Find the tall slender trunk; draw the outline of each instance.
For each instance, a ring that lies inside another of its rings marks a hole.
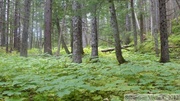
[[[13,20],[11,20],[10,23],[10,54],[13,50],[13,35],[14,27]],[[10,13],[10,17],[11,19],[15,16],[12,15],[15,13],[11,12]],[[12,4],[12,9],[14,6],[14,4]]]
[[[144,41],[143,37],[144,31],[144,14],[143,16],[144,9],[143,11],[144,2],[145,1],[141,0],[139,1],[139,5],[141,5],[139,9],[140,9],[140,43],[143,43]]]
[[[134,36],[133,34],[134,38],[134,48],[136,52],[137,50],[137,35],[136,22],[134,10],[134,2],[133,1],[135,0],[131,0],[131,10],[132,16],[133,28],[133,32]]]
[[[156,16],[157,16],[157,12],[158,8],[157,7],[157,2],[159,1],[151,0],[151,13],[152,19],[151,17],[152,22],[151,20],[152,24],[152,27],[151,25],[152,30],[152,34],[154,39],[155,50],[157,58],[159,55],[159,47],[158,43],[159,45],[158,38],[158,22]]]
[[[126,17],[126,31],[131,31],[131,22],[129,12],[127,12]],[[126,8],[129,9],[129,2],[126,3]]]
[[[18,18],[19,14],[19,10],[18,12],[19,6],[19,2],[20,4],[19,0],[16,0],[15,3],[15,11],[14,15],[15,13],[14,18],[14,48],[15,50],[19,50],[18,47],[19,47],[18,38],[19,38],[18,34],[19,22],[18,23],[19,19],[18,21],[19,16]]]
[[[144,41],[143,37],[144,31],[144,20],[142,12],[140,15],[140,43],[143,43]]]
[[[59,36],[58,37],[58,45],[57,49],[58,47],[56,54],[58,57],[60,54],[60,49],[61,39],[62,35],[60,26],[59,21],[58,17],[57,19],[56,17],[56,28],[57,26]]]
[[[71,53],[73,53],[73,20],[71,18],[70,23],[70,31],[71,43],[70,42],[71,49]]]
[[[132,27],[131,22],[131,21],[130,17],[129,12],[127,12],[125,20],[126,21],[126,25],[125,23],[127,33],[126,34],[123,41],[124,41],[124,44],[128,45],[130,42],[130,33],[129,33],[131,30],[131,25]],[[129,9],[129,2],[126,2],[126,8]]]
[[[6,18],[5,20],[6,14],[6,0],[4,0],[3,4],[1,5],[3,6],[2,9],[2,15],[1,13],[2,17],[2,27],[1,40],[1,46],[5,46],[5,42],[6,44],[5,40],[6,26],[5,21],[6,23]]]
[[[45,29],[44,44],[44,53],[47,53],[52,55],[52,52],[51,47],[52,49],[51,44],[51,31],[52,17],[52,0],[46,0],[45,11]]]
[[[72,7],[75,15],[74,14],[73,21],[73,62],[77,63],[81,63],[82,61],[82,24],[80,10],[81,10],[81,6],[77,0],[74,0],[73,3]]]
[[[91,39],[92,37],[91,44],[92,49],[91,52],[91,59],[99,58],[98,57],[98,34],[97,27],[98,29],[97,24],[97,18],[96,13],[97,15],[96,10],[97,12],[96,7],[97,4],[95,4],[93,8],[92,17],[91,21],[92,25],[91,34]]]
[[[112,29],[114,33],[115,45],[116,57],[120,65],[121,64],[123,63],[126,62],[122,55],[121,47],[120,40],[119,31],[116,15],[116,13],[113,0],[108,0],[110,5],[109,6],[109,7],[111,18],[110,22],[111,24]]]
[[[160,34],[161,48],[161,53],[160,62],[165,63],[165,62],[169,62],[170,61],[169,54],[168,38],[167,21],[166,15],[167,17],[166,12],[166,0],[159,0],[159,5],[160,19]]]
[[[7,21],[6,25],[7,23],[6,28],[6,53],[10,52],[9,51],[9,45],[8,47],[9,41],[9,30],[10,32],[9,27],[9,22],[10,24],[9,18],[9,14],[10,4],[10,0],[7,0],[7,17],[6,15],[7,19]]]
[[[29,49],[32,49],[33,45],[33,36],[34,22],[34,17],[35,7],[35,3],[36,2],[32,1],[32,13],[31,17],[32,15],[31,20],[32,18],[31,23],[31,30],[29,36]]]
[[[27,57],[28,52],[27,54],[28,46],[28,35],[29,21],[29,16],[30,18],[29,14],[30,16],[31,2],[33,0],[25,0],[24,3],[24,12],[27,12],[25,13],[24,14],[23,25],[23,29],[22,38],[21,47],[20,56],[22,56]]]
[[[2,16],[2,12],[3,4],[3,0],[0,0],[0,18],[1,16],[0,23],[0,38],[1,38],[2,30],[3,26],[2,28],[3,25],[2,22],[3,24]],[[0,41],[0,46],[1,44],[1,40]]]

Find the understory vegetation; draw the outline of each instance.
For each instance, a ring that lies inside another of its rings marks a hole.
[[[169,36],[171,62],[165,63],[159,63],[159,57],[156,57],[154,51],[153,44],[150,37],[145,43],[139,46],[139,52],[133,52],[133,47],[129,47],[128,49],[123,49],[123,55],[127,62],[127,63],[119,65],[116,59],[114,51],[104,53],[100,52],[102,49],[100,46],[99,49],[99,62],[95,63],[92,61],[90,61],[90,48],[85,48],[84,50],[85,54],[83,56],[83,63],[79,64],[72,63],[71,55],[66,55],[63,49],[60,56],[53,56],[46,54],[41,54],[40,50],[34,49],[28,51],[29,57],[27,58],[19,56],[19,53],[14,52],[10,54],[6,54],[3,48],[0,49],[0,101],[104,101],[123,101],[124,97],[124,94],[180,94],[180,52],[180,44],[179,33],[176,33]]]
[[[85,53],[82,64],[76,64],[71,62],[71,55],[53,56],[49,56],[45,54],[39,55],[30,55],[28,58],[20,57],[15,53],[9,54],[4,54],[1,48],[0,63],[0,100],[3,101],[101,101],[104,99],[108,99],[112,101],[118,101],[123,100],[124,94],[155,94],[159,93],[176,94],[180,94],[180,63],[179,59],[174,58],[171,62],[164,64],[158,62],[160,59],[151,53],[133,53],[127,50],[123,50],[123,54],[125,58],[128,62],[119,66],[116,60],[114,52],[108,53],[99,53],[99,63],[94,63],[89,60],[90,49],[86,48]],[[29,51],[29,53],[37,53],[38,50],[34,49]]]

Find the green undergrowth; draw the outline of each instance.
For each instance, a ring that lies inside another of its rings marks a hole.
[[[169,41],[169,48],[170,58],[179,60],[180,58],[180,34],[178,31],[177,33],[171,34],[170,34],[168,39]],[[145,42],[138,46],[138,50],[139,52],[144,54],[146,53],[155,54],[155,47],[154,42],[152,36],[147,36],[149,37]],[[159,41],[159,53],[160,51],[160,39]]]
[[[115,57],[114,52],[110,53],[99,53],[99,63],[92,63],[89,59],[89,55],[87,54],[84,55],[82,64],[76,64],[71,62],[71,58],[67,55],[58,56],[38,55],[31,55],[27,58],[20,57],[15,54],[9,54],[7,55],[2,53],[0,56],[0,101],[102,101],[108,99],[111,101],[123,101],[124,94],[158,94],[162,93],[171,94],[180,94],[180,63],[176,62],[171,62],[164,64],[158,63],[158,58],[153,55],[149,54],[132,53],[129,51],[123,50],[123,54],[125,58],[128,62],[124,64],[118,65]],[[90,49],[85,49],[85,52],[90,52]]]

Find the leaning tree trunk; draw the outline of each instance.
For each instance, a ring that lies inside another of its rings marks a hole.
[[[167,17],[166,12],[166,0],[159,0],[159,6],[160,20],[160,34],[161,48],[161,53],[160,62],[165,63],[165,62],[169,62],[170,58],[169,60],[169,53],[168,38],[167,24],[167,20],[166,15]]]
[[[24,14],[23,25],[23,29],[22,38],[21,47],[20,56],[28,57],[27,56],[28,44],[28,35],[29,21],[30,13],[31,1],[33,0],[25,0],[24,5],[25,3],[24,8],[24,12],[27,12],[25,13]]]
[[[66,50],[64,51],[68,54],[70,54],[70,52],[66,44],[64,39],[64,35],[62,34],[61,39],[62,47]]]
[[[123,63],[126,62],[122,55],[121,47],[119,33],[118,25],[117,21],[115,8],[114,5],[113,0],[108,0],[110,4],[109,8],[111,16],[111,22],[110,20],[112,28],[114,33],[115,45],[116,57],[120,65],[121,64]]]
[[[96,3],[93,8],[92,17],[91,21],[92,25],[91,34],[91,49],[92,47],[91,54],[91,59],[95,59],[98,58],[98,36],[97,27],[98,29],[97,24],[96,9]]]
[[[46,0],[45,7],[45,20],[44,18],[45,22],[45,31],[44,35],[45,33],[44,40],[44,53],[46,53],[52,55],[51,42],[51,31],[52,17],[52,0]]]
[[[75,14],[73,18],[73,62],[77,63],[81,63],[82,61],[82,26],[81,15],[79,15],[80,9],[81,11],[81,6],[77,0],[74,0],[73,3],[72,7],[73,9],[74,14]]]

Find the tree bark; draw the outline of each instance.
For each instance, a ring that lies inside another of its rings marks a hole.
[[[10,21],[9,25],[10,23],[10,54],[13,50],[13,40],[14,36],[13,38],[14,32],[13,34],[14,28],[13,20],[11,20]],[[15,16],[12,15],[15,14],[11,12],[10,15],[10,17],[11,19]],[[13,7],[14,7],[14,4],[10,5]]]
[[[44,40],[44,53],[46,53],[52,55],[52,52],[51,47],[52,49],[51,44],[51,31],[52,17],[52,0],[46,0],[45,7],[45,31],[44,35],[45,33]]]
[[[0,18],[1,16],[0,23],[0,38],[2,34],[3,25],[3,21],[2,17],[3,13],[2,14],[3,10],[3,0],[0,0]],[[1,44],[1,39],[0,41],[0,46]]]
[[[127,12],[126,17],[126,31],[131,31],[131,22],[129,12]],[[126,3],[126,8],[129,9],[129,2]]]
[[[144,41],[143,35],[144,33],[144,13],[143,15],[144,9],[143,11],[144,5],[144,1],[142,0],[139,1],[140,9],[139,7],[140,11],[140,43],[143,43]]]
[[[6,19],[5,21],[6,14],[5,16],[6,12],[6,0],[4,0],[3,4],[1,5],[3,5],[2,10],[2,15],[1,13],[2,17],[2,28],[1,41],[1,46],[5,46],[6,42],[5,41],[5,35],[6,31],[5,33],[6,29],[6,24],[5,23]]]
[[[158,9],[157,4],[158,1],[152,0],[151,1],[151,13],[152,19],[151,17],[152,22],[151,20],[152,27],[151,25],[152,30],[152,34],[154,38],[154,42],[156,55],[158,58],[159,54],[159,48],[158,35],[158,24],[157,17],[156,19]]]
[[[73,53],[73,20],[71,18],[70,23],[70,31],[71,43],[70,42],[71,49],[71,53]]]
[[[129,33],[131,30],[132,24],[131,26],[131,21],[130,17],[129,12],[127,12],[125,21],[126,21],[125,27],[126,25],[126,30],[127,34],[126,32],[123,42],[124,40],[124,44],[128,45],[130,42],[130,33]],[[129,2],[126,2],[126,7],[129,11]]]
[[[165,63],[170,61],[169,57],[169,53],[168,38],[167,24],[166,11],[166,0],[159,0],[159,5],[160,19],[160,34],[161,48],[161,53],[160,62]]]
[[[19,21],[18,23],[19,19],[18,21],[19,17],[18,18],[19,14],[19,9],[18,11],[19,7],[19,2],[20,4],[19,0],[16,0],[15,3],[15,9],[14,22],[14,49],[18,51],[20,51],[20,46],[19,48],[20,44],[19,42],[20,40],[20,36],[18,35]]]
[[[98,34],[97,27],[98,29],[97,24],[97,20],[96,13],[97,15],[96,10],[96,3],[93,8],[92,14],[91,25],[92,23],[91,28],[92,26],[91,33],[91,49],[92,47],[91,54],[91,59],[95,59],[98,58]]]
[[[132,16],[133,28],[133,32],[134,36],[133,34],[134,38],[134,48],[136,52],[137,50],[137,35],[136,22],[134,10],[134,2],[133,1],[135,0],[131,0],[131,10]]]
[[[9,51],[9,45],[8,47],[9,41],[9,22],[10,24],[9,18],[9,14],[10,4],[10,0],[7,0],[7,14],[6,18],[7,16],[6,29],[6,53],[10,52]]]
[[[81,10],[81,6],[77,0],[74,0],[73,3],[72,7],[73,9],[74,14],[75,14],[73,18],[73,62],[78,63],[82,63],[82,24],[80,10]]]
[[[29,49],[32,49],[33,45],[33,32],[34,26],[34,22],[35,8],[35,3],[36,2],[32,1],[32,13],[31,17],[32,15],[31,20],[32,18],[31,25],[31,31],[29,35]],[[16,0],[18,1],[20,0]]]
[[[178,1],[179,0],[175,0],[179,8],[180,10],[180,5]]]
[[[62,34],[61,39],[62,47],[66,50],[64,51],[68,54],[70,54],[70,52],[66,44],[64,39],[64,35]]]
[[[32,0],[25,0],[24,3],[24,12],[27,12],[25,13],[24,14],[23,25],[23,29],[22,38],[21,47],[20,56],[22,56],[27,57],[28,43],[28,33],[29,23],[29,19],[30,15],[29,17],[30,13],[31,3]]]
[[[61,35],[61,30],[59,22],[59,20],[60,19],[56,18],[56,24],[58,31],[59,34],[58,39],[58,45],[57,49],[58,47],[56,54],[58,57],[60,54],[60,49],[61,39],[62,33]]]
[[[126,62],[122,55],[121,47],[119,34],[119,30],[116,16],[116,13],[113,0],[108,0],[110,5],[109,6],[110,13],[111,17],[110,24],[111,22],[111,26],[114,34],[115,43],[115,47],[116,57],[120,65],[121,64],[123,63]]]

